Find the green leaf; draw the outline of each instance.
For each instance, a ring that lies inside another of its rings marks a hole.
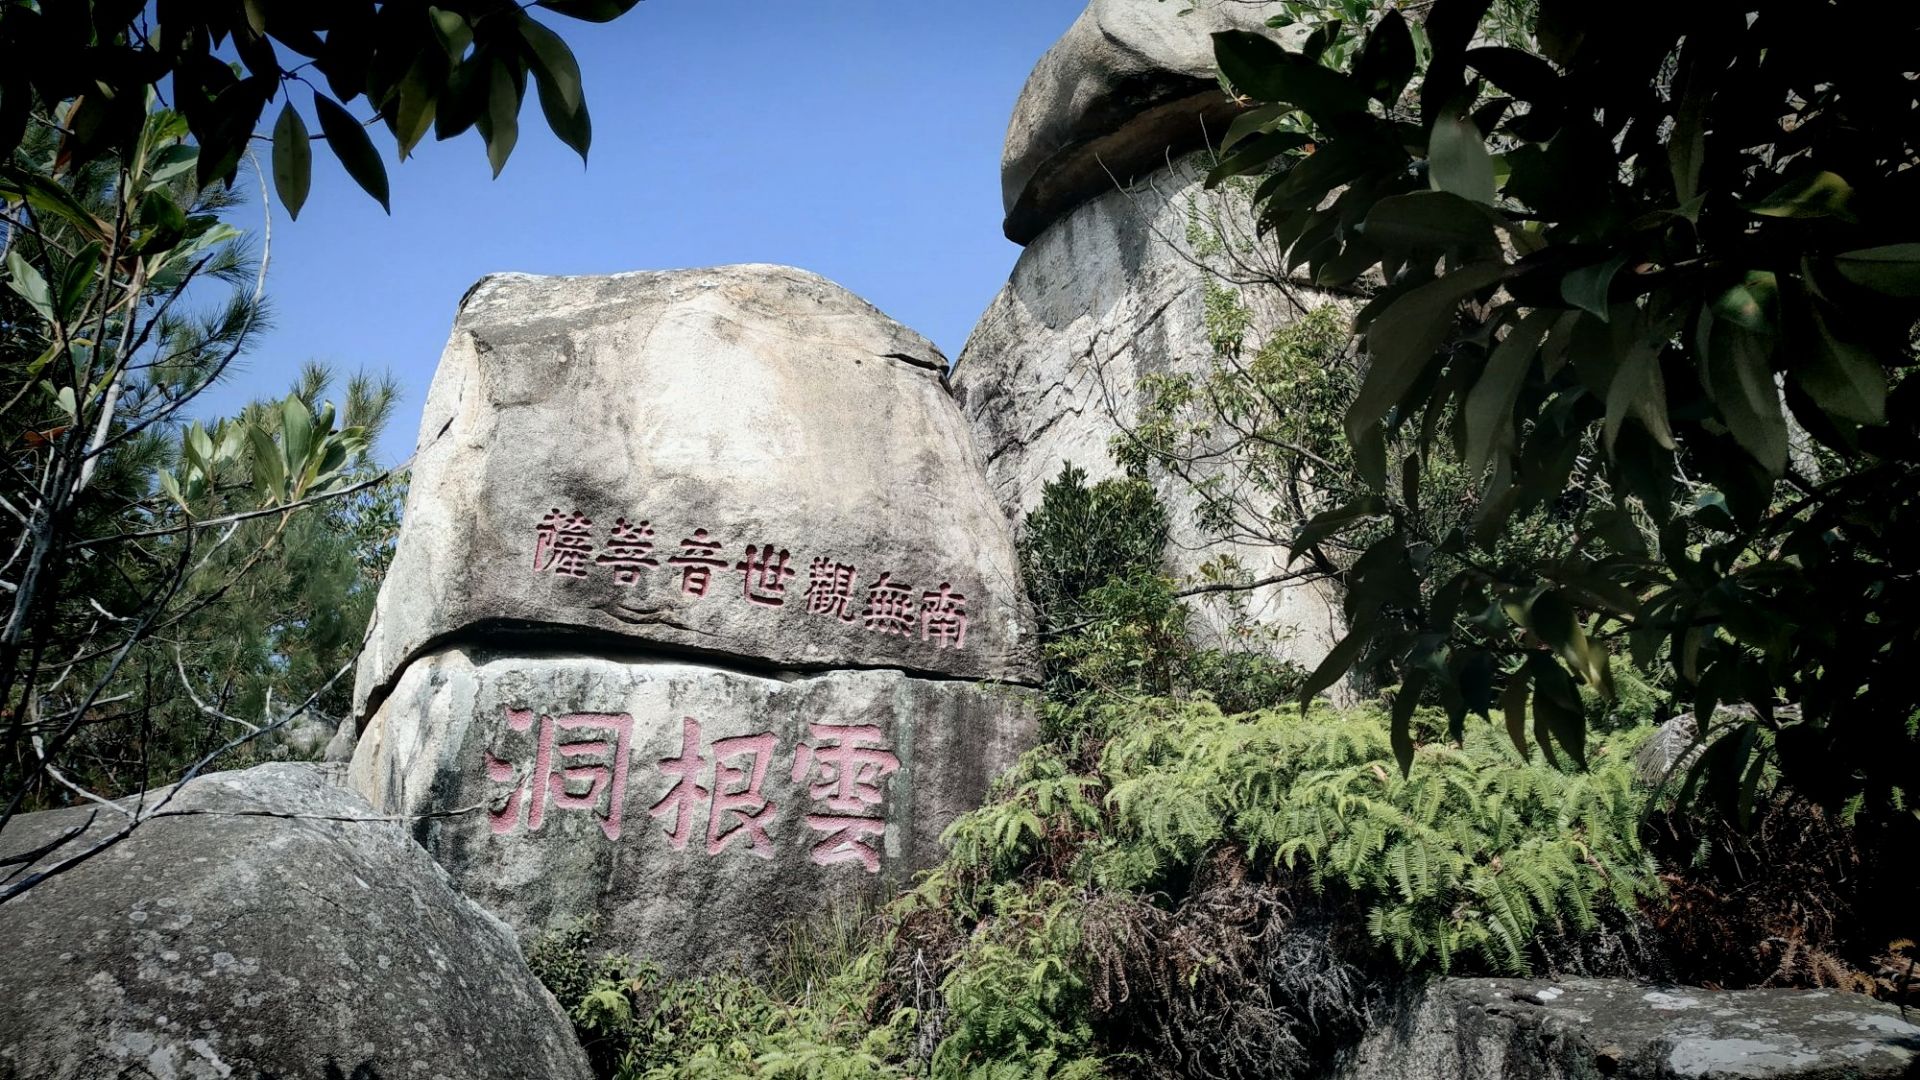
[[[1206,187],[1213,188],[1225,179],[1251,172],[1269,163],[1283,154],[1308,144],[1311,140],[1303,134],[1292,132],[1275,132],[1257,136],[1242,145],[1240,149],[1219,161],[1208,173],[1205,179]]]
[[[248,424],[245,430],[253,452],[252,474],[256,487],[269,503],[280,504],[288,502],[287,476],[280,447],[276,445],[267,431],[258,424]]]
[[[154,251],[171,246],[179,241],[188,228],[188,221],[184,212],[166,190],[149,190],[141,197],[139,205],[139,219],[144,231],[135,246],[135,251]]]
[[[599,23],[609,22],[635,7],[640,0],[535,0],[538,6],[575,19]]]
[[[591,126],[584,100],[580,70],[571,51],[559,36],[523,14],[519,22],[520,35],[528,47],[531,60],[530,68],[535,80],[543,112],[552,131],[586,161],[591,137]]]
[[[1605,261],[1568,272],[1561,280],[1561,297],[1568,303],[1594,314],[1604,321],[1609,318],[1608,295],[1613,278],[1629,259],[1627,253],[1622,252]]]
[[[309,133],[304,121],[289,98],[276,121],[273,136],[272,170],[276,190],[291,218],[296,220],[309,194],[312,158]]]
[[[1775,478],[1784,473],[1788,452],[1788,431],[1770,361],[1772,336],[1757,334],[1741,326],[1715,319],[1711,312],[1702,311],[1698,333],[1700,354],[1705,362],[1705,384],[1734,438]]]
[[[1377,101],[1390,106],[1397,102],[1416,66],[1412,39],[1406,22],[1398,10],[1390,8],[1369,33],[1353,64],[1353,78],[1362,89]]]
[[[1293,557],[1290,562],[1298,558],[1300,553],[1355,522],[1386,513],[1385,503],[1376,496],[1361,496],[1343,506],[1317,514],[1298,533],[1291,546]]]
[[[162,185],[194,169],[197,163],[199,154],[198,148],[190,144],[177,144],[160,150],[149,159],[148,186]]]
[[[1526,733],[1527,708],[1530,673],[1530,666],[1524,665],[1511,676],[1501,698],[1501,708],[1504,714],[1506,729],[1513,744],[1523,759],[1531,759]]]
[[[422,48],[402,79],[398,90],[398,102],[394,117],[394,129],[400,158],[404,161],[432,127],[440,85],[445,81],[445,61],[430,48]]]
[[[1753,214],[1779,218],[1814,218],[1831,216],[1850,221],[1854,219],[1848,208],[1852,193],[1850,186],[1838,175],[1824,170],[1791,179],[1764,198],[1743,205]]]
[[[343,107],[324,94],[314,92],[316,113],[322,132],[333,153],[356,183],[390,213],[388,181],[384,164],[362,125]]]
[[[1585,715],[1579,696],[1567,671],[1558,664],[1542,658],[1535,665],[1535,691],[1533,702],[1536,725],[1536,740],[1546,747],[1546,734],[1550,733],[1553,741],[1571,756],[1576,766],[1582,769],[1586,768],[1585,745]]]
[[[1389,249],[1434,248],[1477,250],[1494,248],[1498,243],[1493,223],[1487,210],[1454,193],[1442,191],[1417,191],[1382,198],[1373,205],[1360,227],[1361,233],[1375,243]]]
[[[1352,666],[1372,636],[1372,627],[1369,621],[1363,620],[1356,623],[1345,638],[1333,648],[1303,683],[1298,697],[1303,712],[1316,696],[1336,683]]]
[[[107,227],[81,204],[66,187],[45,176],[0,165],[0,197],[12,202],[24,202],[36,211],[54,215],[73,225],[91,238],[103,238]]]
[[[1353,181],[1375,163],[1374,148],[1370,142],[1357,138],[1344,138],[1320,146],[1285,172],[1268,178],[1262,185],[1273,184],[1264,199],[1269,208],[1308,209],[1318,206],[1333,188]],[[1261,201],[1261,192],[1256,191],[1256,201]]]
[[[464,58],[473,41],[473,32],[466,19],[458,13],[431,6],[427,9],[437,35],[450,63],[457,63]]]
[[[1512,47],[1480,47],[1467,50],[1464,56],[1465,63],[1504,93],[1516,99],[1532,103],[1553,103],[1559,100],[1559,75],[1549,63],[1534,54]]]
[[[1606,397],[1606,413],[1603,430],[1605,444],[1609,452],[1613,450],[1622,424],[1628,415],[1634,416],[1661,447],[1672,451],[1675,446],[1668,417],[1666,392],[1658,358],[1666,337],[1643,334],[1632,337],[1608,387]]]
[[[1353,116],[1366,114],[1368,95],[1354,80],[1285,49],[1269,37],[1245,31],[1232,30],[1213,33],[1215,56],[1221,73],[1234,88],[1260,101],[1291,104],[1303,110],[1322,128],[1334,128]]]
[[[493,175],[497,178],[512,152],[517,141],[517,120],[524,88],[511,61],[496,57],[489,68],[487,106],[476,121],[484,140]]]
[[[1885,370],[1869,352],[1833,334],[1816,301],[1805,297],[1804,311],[1812,333],[1811,348],[1796,351],[1789,373],[1824,412],[1860,424],[1884,424],[1887,387]]]
[[[1920,297],[1920,243],[1905,243],[1857,250],[1834,256],[1834,266],[1844,276],[1859,285],[1887,295],[1907,298]]]
[[[97,240],[86,244],[69,259],[60,281],[57,309],[63,319],[70,320],[75,318],[98,276],[102,260],[101,245]]]
[[[305,403],[296,395],[290,395],[282,402],[282,443],[286,465],[285,473],[288,477],[297,479],[303,476],[312,443],[313,430],[312,415]]]
[[[187,501],[175,477],[169,472],[163,470],[157,473],[157,479],[165,495],[174,503],[184,510],[188,508]]]
[[[21,296],[49,323],[57,321],[49,286],[44,277],[21,254],[17,247],[7,251],[5,263],[8,273],[8,285]]]
[[[1409,775],[1416,750],[1411,733],[1411,719],[1425,688],[1431,677],[1427,670],[1417,669],[1407,673],[1400,688],[1394,695],[1391,717],[1390,742],[1403,778]]]
[[[1742,283],[1732,286],[1714,299],[1710,312],[1721,319],[1754,332],[1771,333],[1772,326],[1769,316],[1769,308],[1778,292],[1776,275],[1762,271],[1748,272]]]
[[[1465,459],[1468,476],[1476,481],[1482,476],[1488,461],[1496,450],[1510,453],[1516,438],[1512,412],[1541,341],[1555,320],[1557,314],[1548,309],[1535,309],[1521,319],[1494,350],[1484,370],[1467,397],[1464,408],[1467,439]]]
[[[1699,197],[1699,185],[1706,155],[1705,138],[1710,95],[1700,81],[1702,73],[1699,64],[1690,66],[1675,117],[1675,124],[1669,139],[1668,152],[1677,201],[1684,207]],[[1697,208],[1689,220],[1697,216]]]
[[[444,140],[457,136],[475,124],[488,104],[492,58],[485,53],[477,52],[458,63],[450,73],[435,108],[434,125],[436,139]]]
[[[1482,262],[1463,267],[1408,292],[1382,311],[1367,328],[1365,337],[1370,360],[1362,385],[1346,415],[1345,425],[1350,440],[1357,441],[1363,432],[1377,424],[1414,384],[1453,327],[1455,310],[1461,300],[1503,278],[1510,269],[1502,262]]]
[[[1559,592],[1549,589],[1539,594],[1524,610],[1525,626],[1557,654],[1590,685],[1598,687],[1604,683],[1604,674],[1596,650],[1592,647],[1571,606]]]
[[[1437,120],[1430,134],[1429,145],[1429,183],[1434,190],[1449,192],[1471,202],[1490,206],[1495,201],[1496,193],[1493,161],[1477,128],[1469,119],[1448,113]]]
[[[1367,485],[1375,491],[1385,490],[1387,455],[1383,425],[1376,423],[1355,434],[1349,434],[1356,470]]]
[[[1220,150],[1224,153],[1246,138],[1262,131],[1270,124],[1295,111],[1292,106],[1284,104],[1271,104],[1248,109],[1235,117],[1221,141]]]

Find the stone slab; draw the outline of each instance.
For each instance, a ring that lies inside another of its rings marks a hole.
[[[466,893],[528,935],[590,922],[601,947],[658,960],[676,975],[760,963],[790,922],[885,898],[944,854],[939,835],[958,815],[981,804],[991,781],[1033,742],[1032,690],[883,671],[753,673],[667,659],[486,652],[452,647],[413,662],[362,735],[351,769],[353,783],[388,813],[425,816],[415,834]]]

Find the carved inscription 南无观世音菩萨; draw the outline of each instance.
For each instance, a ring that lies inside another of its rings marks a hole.
[[[701,721],[683,716],[678,753],[654,763],[666,787],[646,813],[660,822],[667,842],[676,852],[694,848],[714,857],[733,849],[762,858],[773,859],[783,809],[810,833],[809,859],[820,866],[858,861],[869,873],[878,873],[886,824],[884,810],[890,779],[902,766],[878,725],[807,724],[807,737],[792,748],[787,771],[773,771],[779,747],[773,731],[704,741]],[[518,764],[485,749],[482,764],[491,783],[513,785],[488,813],[493,834],[540,833],[551,811],[586,811],[609,841],[622,838],[634,721],[629,714],[579,713],[537,716],[532,710],[507,709],[506,730],[533,736],[531,748]],[[766,791],[770,776],[781,789],[777,800]]]
[[[661,557],[651,521],[618,517],[602,537],[596,534],[594,521],[578,510],[566,513],[555,507],[535,524],[533,571],[583,579],[595,572],[610,573],[616,585],[635,586],[646,572],[678,573],[681,593],[696,598],[706,598],[717,574],[738,573],[743,601],[760,607],[783,608],[798,570],[789,549],[751,542],[736,561],[724,556],[725,545],[702,527],[681,540],[672,554]],[[945,580],[927,591],[895,579],[891,571],[880,571],[863,585],[859,567],[820,556],[807,563],[807,580],[798,601],[808,615],[828,617],[872,632],[920,640],[940,648],[963,649],[968,635],[967,597]]]

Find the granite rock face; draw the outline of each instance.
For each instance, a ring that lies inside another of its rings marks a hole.
[[[756,963],[778,939],[783,918],[820,913],[890,892],[943,855],[939,837],[956,816],[980,803],[996,771],[1032,742],[1028,691],[873,670],[759,675],[681,661],[500,653],[450,648],[412,664],[361,739],[352,782],[395,813],[420,814],[464,806],[485,809],[422,821],[416,834],[469,895],[527,932],[562,928],[585,913],[596,916],[603,938],[685,972]]]
[[[739,266],[571,279],[495,274],[468,293],[428,396],[401,535],[356,684],[357,711],[366,716],[414,656],[461,635],[510,633],[759,660],[793,668],[896,666],[919,673],[1017,681],[1031,679],[1033,648],[1006,526],[989,496],[968,433],[941,380],[947,363],[932,345],[830,281],[789,267]]]
[[[373,811],[323,766],[276,764],[194,779],[166,808],[184,814],[151,819],[121,843],[0,907],[7,991],[0,995],[0,1079],[162,1078],[379,1076],[385,1080],[526,1076],[584,1079],[592,1075],[563,1012],[527,969],[512,932],[453,889],[444,872],[395,823],[367,821]],[[16,817],[0,840],[0,856],[33,850],[94,819],[69,845],[89,845],[119,825],[112,812],[83,807]]]
[[[1584,1080],[1607,1076],[1646,1080],[1883,1080],[1920,1076],[1920,1026],[1902,1017],[1898,1008],[1858,995],[1824,991],[1763,990],[1711,991],[1692,988],[1660,988],[1619,980],[1572,980],[1548,983],[1501,979],[1440,979],[1410,996],[1402,1009],[1374,1028],[1334,1074],[1340,1080]]]
[[[1001,171],[1006,236],[1018,243],[1029,243],[1083,200],[1158,171],[1171,158],[1220,139],[1238,108],[1216,81],[1211,33],[1231,28],[1267,32],[1266,19],[1283,11],[1282,3],[1235,0],[1093,0],[1064,35],[1038,62],[1016,103],[1004,147]]]
[[[829,281],[787,267],[739,266],[594,278],[488,277],[466,299],[427,404],[404,524],[356,686],[360,719],[350,781],[385,812],[417,819],[416,836],[470,895],[525,934],[590,922],[599,944],[687,972],[758,961],[790,921],[887,892],[940,857],[939,836],[1033,740],[1034,635],[1011,537],[931,345]]]
[[[1068,464],[1085,470],[1092,481],[1119,473],[1109,449],[1139,419],[1139,381],[1150,374],[1204,374],[1214,363],[1207,324],[1208,290],[1231,290],[1250,315],[1244,338],[1248,350],[1298,316],[1298,306],[1342,302],[1309,289],[1225,284],[1247,274],[1232,263],[1249,241],[1252,214],[1242,196],[1203,189],[1199,164],[1191,160],[1160,171],[1135,190],[1102,193],[1072,210],[1024,250],[1007,284],[978,321],[953,371],[953,388],[983,454],[992,491],[1006,515],[1017,521],[1038,506],[1044,486]],[[1274,652],[1312,666],[1339,637],[1338,597],[1317,587],[1274,585],[1246,594],[1243,613],[1217,605],[1201,607],[1198,634],[1225,644],[1233,621],[1244,618],[1278,633]],[[1277,575],[1288,566],[1288,553],[1276,547],[1222,541],[1195,528],[1197,501],[1191,484],[1160,476],[1156,481],[1175,528],[1168,554],[1175,574],[1192,578],[1207,561],[1231,557],[1254,579]]]

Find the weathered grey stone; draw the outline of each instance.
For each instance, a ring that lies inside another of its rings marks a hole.
[[[1214,362],[1206,322],[1207,288],[1232,289],[1252,317],[1243,339],[1250,351],[1305,306],[1338,301],[1305,288],[1281,289],[1251,282],[1264,267],[1246,201],[1236,194],[1204,191],[1192,160],[1161,171],[1134,191],[1110,191],[1077,207],[1024,250],[1008,282],[976,325],[951,376],[956,399],[972,425],[994,495],[1016,522],[1039,504],[1043,487],[1071,463],[1095,480],[1118,473],[1109,446],[1139,419],[1138,382],[1148,374],[1206,372]],[[1337,637],[1339,601],[1320,587],[1275,584],[1244,595],[1244,613],[1217,602],[1203,608],[1199,634],[1226,643],[1239,640],[1228,629],[1241,617],[1280,633],[1277,654],[1315,664]],[[1175,527],[1169,554],[1176,573],[1193,578],[1207,561],[1234,558],[1253,580],[1276,575],[1287,569],[1287,552],[1275,547],[1219,541],[1195,528],[1197,500],[1190,485],[1162,477],[1157,483]]]
[[[602,946],[660,960],[676,973],[758,961],[791,919],[886,895],[941,856],[940,833],[957,815],[980,804],[990,780],[1032,741],[1031,690],[873,670],[817,673],[753,673],[662,659],[489,652],[450,648],[413,662],[363,734],[352,768],[353,783],[391,814],[427,815],[417,834],[466,892],[528,934],[592,919]]]
[[[589,1077],[589,1069],[563,1012],[528,971],[511,932],[456,892],[438,866],[393,822],[325,820],[373,816],[366,802],[336,783],[337,768],[272,764],[198,778],[167,807],[187,814],[152,819],[123,842],[0,907],[0,957],[4,957],[5,992],[0,994],[0,1080],[62,1080],[373,1076],[384,1078]],[[34,850],[87,821],[91,808],[23,815],[0,834],[0,856]],[[89,830],[61,850],[70,853],[108,833],[122,819],[101,809]]]
[[[1008,530],[987,492],[968,433],[941,380],[947,363],[932,345],[828,280],[792,268],[757,265],[574,278],[492,275],[469,292],[428,395],[402,532],[356,683],[356,713],[364,718],[412,658],[440,642],[521,633],[548,642],[561,633],[614,648],[646,646],[814,669],[885,666],[938,675],[1031,681],[1033,649]],[[847,603],[822,614],[805,600],[817,560],[851,568]],[[870,595],[884,575],[909,607],[897,624],[874,620]],[[940,634],[956,625],[926,616],[948,607],[966,612],[964,641]],[[620,525],[652,535],[618,537]],[[685,554],[711,562],[674,565]]]
[[[1676,777],[1682,777],[1705,749],[1694,714],[1690,712],[1666,720],[1636,749],[1634,765],[1637,779],[1646,784],[1661,784]]]
[[[1920,1076],[1920,1026],[1903,1018],[1897,1008],[1862,996],[1828,991],[1663,989],[1621,980],[1572,980],[1550,983],[1503,979],[1442,979],[1413,994],[1399,1012],[1374,1029],[1334,1074],[1341,1080],[1588,1080],[1600,1077],[1649,1080],[1879,1080]]]
[[[1693,711],[1668,719],[1640,745],[1635,755],[1635,774],[1641,782],[1654,785],[1681,781],[1714,739],[1704,737]],[[1717,705],[1713,711],[1712,736],[1717,738],[1733,725],[1755,721],[1759,715],[1753,706],[1743,703]],[[1777,718],[1798,719],[1802,712],[1797,704],[1776,707],[1774,714]]]
[[[1034,68],[1015,106],[1004,148],[1001,170],[1006,236],[1018,243],[1027,244],[1080,202],[1161,169],[1167,161],[1207,142],[1216,143],[1239,108],[1216,82],[1211,33],[1227,29],[1265,30],[1266,19],[1283,11],[1282,3],[1251,0],[1094,0]]]

